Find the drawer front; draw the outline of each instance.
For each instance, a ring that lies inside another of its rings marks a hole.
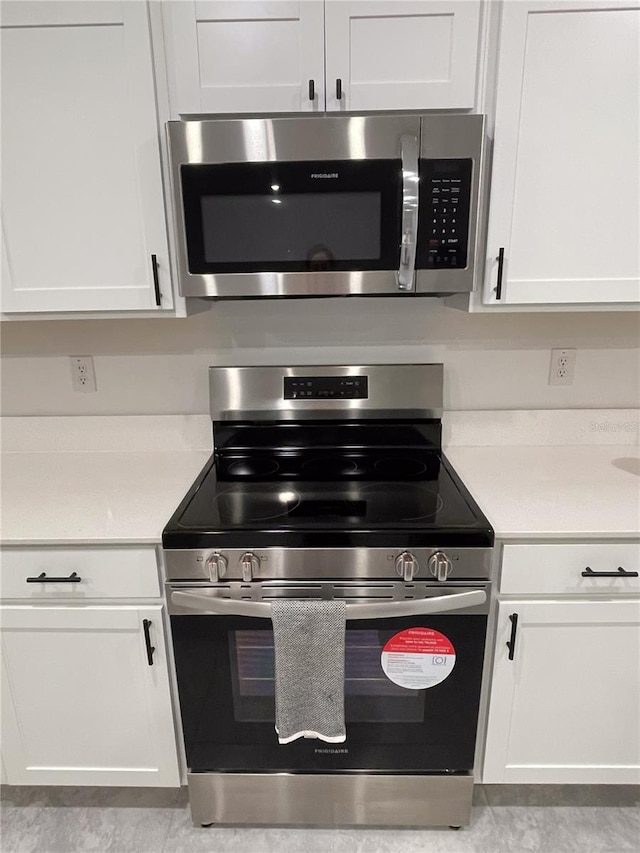
[[[0,593],[3,599],[21,599],[40,600],[63,599],[79,600],[101,598],[158,598],[161,594],[155,548],[114,548],[41,548],[3,549],[0,553]],[[38,577],[44,573],[45,577],[40,581],[27,581]],[[51,580],[64,577],[68,580]]]
[[[630,594],[640,592],[640,577],[623,576],[619,568],[632,573],[640,573],[640,542],[627,544],[605,543],[573,544],[549,544],[505,545],[503,549],[501,578],[499,589],[502,594],[569,594],[573,595],[614,594]],[[582,575],[589,570],[594,574]]]

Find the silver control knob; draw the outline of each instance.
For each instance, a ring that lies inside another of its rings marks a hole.
[[[221,554],[217,552],[212,553],[206,561],[206,565],[208,569],[210,580],[213,582],[218,582],[221,577],[225,575],[228,564],[227,559]]]
[[[396,558],[395,562],[396,572],[401,576],[405,582],[409,582],[413,580],[419,569],[419,565],[417,560],[411,552],[404,551]]]
[[[242,572],[242,578],[243,582],[247,583],[251,582],[254,576],[258,572],[260,565],[260,560],[253,552],[245,552],[240,559],[240,561]]]
[[[448,576],[452,570],[452,562],[448,556],[442,552],[436,552],[429,558],[428,566],[430,573],[435,576],[438,581],[442,582],[446,581]]]

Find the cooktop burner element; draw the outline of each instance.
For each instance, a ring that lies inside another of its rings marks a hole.
[[[392,476],[395,478],[400,478],[419,476],[425,473],[427,469],[427,464],[420,459],[408,456],[387,456],[376,460],[374,464],[375,471],[381,476]]]
[[[274,458],[254,457],[248,457],[231,463],[228,468],[229,474],[235,477],[267,477],[277,472],[279,468],[279,464]]]
[[[432,484],[387,483],[383,484],[333,484],[307,482],[302,489],[301,484],[273,483],[247,483],[228,485],[220,492],[212,477],[193,498],[179,522],[182,527],[207,529],[213,524],[228,528],[253,528],[256,522],[277,519],[280,525],[292,528],[339,526],[374,528],[430,520],[437,516],[453,524],[473,523],[473,517],[450,484],[443,479]],[[449,492],[449,508],[439,492],[439,488]]]
[[[284,394],[284,376],[313,376],[314,368],[211,368],[210,375],[215,453],[172,518],[162,537],[166,548],[268,548],[421,547],[488,546],[494,541],[490,526],[441,452],[442,369],[440,365],[355,367],[322,367],[317,375],[367,376],[366,395],[356,400],[290,398]]]
[[[309,478],[313,479],[320,477],[323,479],[336,479],[358,472],[358,462],[352,458],[345,456],[326,456],[324,457],[312,458],[302,462],[300,470],[302,474]]]
[[[290,516],[301,503],[301,497],[297,491],[279,488],[276,492],[262,486],[255,489],[251,495],[242,494],[238,489],[228,488],[214,496],[214,505],[211,511],[218,514],[222,522],[232,526],[246,526],[252,523],[284,518]]]

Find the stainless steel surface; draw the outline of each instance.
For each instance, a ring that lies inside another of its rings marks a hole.
[[[227,569],[228,563],[227,559],[222,555],[216,552],[209,557],[206,562],[206,566],[208,570],[210,580],[213,582],[218,582],[225,574]]]
[[[345,606],[347,620],[360,620],[407,617],[466,610],[486,604],[487,596],[484,590],[477,589],[460,592],[448,592],[442,595],[400,602],[380,603],[350,603]],[[182,590],[173,590],[170,595],[171,604],[181,609],[194,610],[198,612],[226,616],[239,616],[271,619],[271,603],[264,601],[251,601],[228,599],[209,594],[209,590],[188,591]],[[175,610],[170,607],[170,613],[175,614]],[[316,598],[316,596],[306,596],[306,598]]]
[[[476,270],[482,270],[478,255],[482,230],[478,212],[485,141],[483,116],[435,114],[427,116],[409,115],[330,116],[309,114],[303,117],[197,120],[167,122],[174,221],[180,291],[183,296],[222,298],[246,297],[323,296],[426,293],[430,294],[464,292],[474,289]],[[228,274],[194,274],[188,269],[180,171],[181,164],[382,159],[401,157],[401,139],[408,136],[420,140],[420,157],[470,157],[474,160],[470,221],[469,261],[466,269],[418,270],[408,286],[408,270],[400,271],[304,272],[263,272]]]
[[[245,419],[268,420],[335,418],[377,418],[391,415],[395,418],[417,417],[428,418],[440,418],[442,413],[443,393],[443,364],[395,365],[328,366],[209,367],[210,408],[212,421]],[[363,376],[368,376],[368,399],[284,399],[284,377],[343,376]]]
[[[172,168],[189,163],[226,163],[385,159],[400,158],[400,138],[405,133],[418,138],[420,130],[420,117],[416,115],[369,115],[341,116],[309,115],[297,117],[267,117],[174,121],[167,123]]]
[[[248,583],[252,581],[255,574],[259,571],[260,561],[258,557],[251,552],[245,552],[242,556],[240,560],[242,575],[242,579],[244,583]]]
[[[484,232],[483,217],[479,216],[481,193],[486,172],[485,165],[485,117],[481,115],[439,115],[421,117],[421,158],[469,158],[473,159],[471,194],[469,216],[469,234],[467,267],[457,269],[417,269],[416,274],[416,292],[420,294],[447,294],[471,291],[475,289],[483,268],[482,236]]]
[[[402,291],[409,291],[414,289],[415,285],[414,274],[417,243],[418,219],[419,185],[418,140],[414,135],[404,135],[401,139],[402,165],[402,178],[403,186],[401,232],[400,261],[398,273],[398,288]]]
[[[395,560],[396,573],[401,576],[406,583],[412,581],[419,568],[419,564],[412,552],[404,551]]]
[[[344,826],[353,825],[388,826],[464,826],[470,822],[474,778],[470,775],[399,775],[367,773],[337,774],[199,773],[188,775],[188,780],[192,817],[195,824],[219,823],[223,824],[316,825]]]
[[[444,552],[437,552],[429,558],[428,567],[431,574],[434,575],[439,582],[443,582],[447,580],[453,568],[450,558]]]
[[[361,548],[328,549],[306,548],[266,548],[252,550],[260,560],[259,570],[254,573],[254,581],[298,579],[319,580],[384,580],[397,581],[395,561],[404,549]],[[166,576],[169,581],[209,582],[206,560],[214,553],[214,549],[164,549]],[[487,580],[491,578],[491,548],[450,548],[445,550],[453,565],[447,581]],[[220,549],[228,561],[225,580],[242,580],[241,558],[246,549]],[[427,568],[430,556],[443,549],[414,548],[412,552],[420,567],[414,577],[433,580]]]
[[[267,604],[274,599],[319,600],[345,600],[348,604],[358,608],[371,605],[383,607],[420,603],[438,599],[444,607],[456,596],[479,591],[486,595],[490,582],[466,583],[450,583],[444,586],[432,582],[416,582],[408,583],[397,580],[388,582],[373,581],[361,582],[356,581],[340,582],[293,581],[286,582],[269,581],[246,584],[239,582],[220,582],[216,585],[167,583],[167,598],[171,615],[187,614],[195,608],[207,612],[216,612],[220,602],[222,607],[252,604]],[[456,611],[467,613],[488,613],[489,604],[486,598],[482,601],[478,598],[460,600],[456,597],[454,603]],[[267,615],[262,608],[255,613]],[[249,611],[241,615],[252,615]]]
[[[412,291],[399,291],[397,282],[398,270],[370,271],[269,272],[202,274],[187,273],[186,267],[179,267],[181,295],[187,297],[234,298],[345,296],[364,295],[411,295]],[[178,248],[178,256],[184,251]]]

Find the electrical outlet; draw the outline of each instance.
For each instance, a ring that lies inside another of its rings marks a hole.
[[[77,392],[89,393],[97,391],[93,359],[91,356],[71,356],[70,359],[72,383],[73,390]]]
[[[548,384],[552,386],[568,386],[573,384],[576,356],[576,349],[552,349],[551,354],[549,376]]]

